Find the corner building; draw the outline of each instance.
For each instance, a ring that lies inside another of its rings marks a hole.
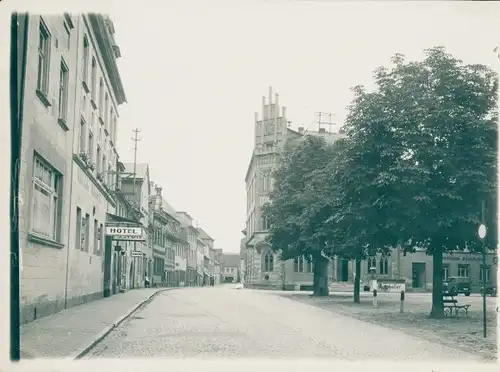
[[[244,230],[245,239],[244,276],[245,286],[251,288],[272,288],[295,289],[312,286],[313,280],[312,266],[302,259],[280,261],[278,254],[273,252],[270,245],[265,241],[267,235],[268,225],[261,213],[262,207],[269,199],[269,194],[273,187],[272,173],[279,165],[280,156],[286,146],[296,144],[307,135],[322,136],[327,142],[332,142],[344,136],[338,133],[331,133],[321,129],[317,132],[308,131],[301,127],[296,131],[289,128],[286,116],[286,108],[279,105],[279,94],[274,94],[270,87],[268,101],[264,96],[262,102],[262,115],[260,120],[258,113],[255,113],[254,148],[245,178],[247,198],[246,226]],[[331,271],[336,267],[336,260],[332,260]]]
[[[114,28],[110,18],[92,14],[72,15],[66,13],[60,15],[28,16],[28,32],[26,51],[26,79],[23,93],[25,102],[23,110],[22,159],[20,166],[20,248],[22,268],[21,273],[21,323],[26,323],[81,303],[103,297],[103,263],[105,213],[114,211],[112,172],[116,169],[117,157],[115,146],[118,108],[126,99],[115,59],[121,54],[113,38]]]

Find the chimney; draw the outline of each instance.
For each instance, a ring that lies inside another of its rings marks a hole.
[[[298,131],[299,133],[303,133],[304,131],[304,127],[298,127]]]
[[[161,195],[162,189],[163,188],[159,185],[156,185],[155,189],[156,191],[156,195],[161,198],[162,194]]]
[[[286,107],[282,107],[282,117],[286,119]]]
[[[273,94],[272,87],[269,87],[269,103],[271,106],[272,102],[272,96]]]
[[[279,103],[279,95],[277,92],[275,95],[275,104],[278,105]]]
[[[319,133],[325,133],[326,132],[325,128],[319,128]]]
[[[258,122],[258,114],[259,113],[255,112],[255,122]]]

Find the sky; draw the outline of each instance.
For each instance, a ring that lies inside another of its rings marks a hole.
[[[252,154],[255,111],[260,112],[263,95],[267,96],[270,85],[278,94],[293,128],[311,126],[318,111],[332,113],[340,127],[352,96],[350,88],[359,84],[371,87],[373,70],[380,65],[389,65],[392,54],[403,53],[410,59],[423,59],[423,49],[443,44],[449,52],[468,63],[482,63],[499,70],[500,62],[492,50],[500,44],[500,4],[496,2],[381,2],[218,0],[205,1],[183,0],[133,2],[120,0],[73,2],[52,0],[41,5],[37,0],[24,0],[25,7],[33,12],[90,11],[108,13],[114,21],[117,41],[122,53],[118,63],[128,102],[120,107],[117,144],[121,161],[133,161],[133,128],[140,128],[137,161],[149,163],[152,180],[163,187],[163,196],[175,209],[187,211],[205,231],[215,239],[215,246],[227,252],[237,252],[245,223],[246,195],[244,177]],[[8,13],[2,11],[2,17],[8,26]]]
[[[500,41],[500,8],[471,3],[387,3],[265,2],[257,1],[232,3],[211,1],[209,6],[199,2],[173,2],[155,4],[154,8],[133,9],[125,4],[110,9],[122,55],[118,62],[128,101],[120,110],[118,148],[122,161],[133,160],[132,128],[141,129],[137,161],[149,163],[151,179],[163,187],[163,196],[178,210],[187,211],[215,240],[215,245],[227,252],[237,252],[245,223],[246,195],[244,179],[253,148],[254,113],[261,110],[262,95],[268,95],[269,85],[280,95],[280,103],[287,107],[287,115],[294,128],[312,125],[317,111],[333,113],[336,121],[341,124],[352,96],[350,87],[360,84],[371,87],[373,70],[379,65],[388,65],[393,53],[403,53],[410,59],[421,59],[423,49],[443,44],[448,51],[468,63],[484,63],[496,69],[499,62],[492,50]]]

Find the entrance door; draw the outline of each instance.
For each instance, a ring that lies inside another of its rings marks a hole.
[[[348,276],[349,272],[348,271],[349,261],[345,259],[342,259],[341,262],[341,281],[346,282],[348,281]]]
[[[412,287],[415,288],[423,288],[425,285],[425,263],[417,262],[413,263],[412,264]]]

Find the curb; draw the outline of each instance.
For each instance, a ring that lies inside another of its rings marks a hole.
[[[174,288],[165,288],[157,291],[152,294],[143,300],[140,301],[129,310],[123,315],[116,319],[113,323],[108,326],[95,337],[88,345],[73,353],[65,359],[74,360],[78,360],[84,356],[101,341],[114,329],[116,328],[124,321],[128,318],[142,306],[149,302],[157,295],[162,292],[167,291]]]

